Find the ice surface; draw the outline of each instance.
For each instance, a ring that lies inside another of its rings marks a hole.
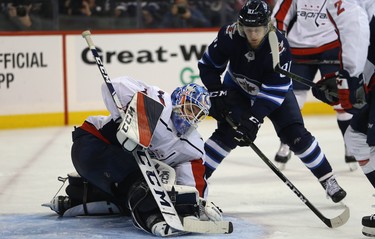
[[[244,238],[267,239],[326,239],[337,238],[341,239],[368,238],[361,234],[361,217],[374,212],[371,207],[375,202],[372,196],[374,190],[360,169],[350,173],[348,165],[344,164],[344,150],[343,141],[334,116],[310,116],[305,118],[307,128],[315,136],[334,169],[339,183],[348,193],[345,203],[351,210],[351,217],[344,226],[334,229],[328,228],[267,166],[250,148],[236,148],[226,159],[210,179],[210,188],[209,199],[221,207],[227,220],[231,220],[234,225],[234,233],[226,235],[204,235],[204,238]],[[87,218],[59,218],[49,209],[40,205],[49,201],[55,194],[61,185],[57,178],[74,171],[70,158],[71,134],[72,126],[60,127],[11,130],[0,130],[0,238],[48,238],[53,239],[66,238],[147,238],[151,236],[133,227],[130,219],[125,217]],[[343,209],[326,198],[324,190],[311,173],[294,155],[282,173],[304,194],[311,203],[327,217],[334,217],[341,213]],[[262,126],[255,143],[269,159],[273,160],[274,155],[278,148],[279,142],[270,122],[266,121]],[[198,128],[204,138],[208,138],[216,126],[213,120],[206,120]],[[202,235],[187,235],[182,238],[202,238]]]

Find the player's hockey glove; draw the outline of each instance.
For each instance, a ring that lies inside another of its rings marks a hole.
[[[249,146],[256,138],[259,129],[262,123],[263,122],[259,120],[250,114],[244,114],[241,118],[241,119],[237,128],[236,127],[235,137],[234,137],[237,142],[238,146]]]
[[[218,121],[225,121],[226,116],[229,115],[230,111],[227,106],[226,99],[228,95],[228,90],[223,88],[222,86],[217,86],[215,87],[211,87],[208,89],[210,94],[211,107],[209,111],[209,115],[216,119]]]
[[[339,101],[342,107],[347,110],[354,108],[358,109],[363,107],[366,104],[365,95],[364,83],[362,74],[358,77],[350,77],[348,71],[342,70],[336,80],[338,89],[338,93]]]
[[[338,72],[334,72],[336,73],[332,73],[324,75],[321,80],[319,80],[316,84],[317,87],[312,87],[312,93],[315,97],[323,102],[328,104],[331,105],[335,105],[339,104],[338,91],[336,81],[338,74]]]

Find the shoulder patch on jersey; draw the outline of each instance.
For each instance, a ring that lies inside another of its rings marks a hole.
[[[233,35],[235,34],[238,29],[237,28],[237,24],[235,23],[232,24],[227,26],[225,33],[225,34],[229,35],[230,38],[233,39]]]

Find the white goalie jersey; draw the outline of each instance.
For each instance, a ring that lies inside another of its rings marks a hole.
[[[140,92],[144,93],[149,97],[161,103],[164,107],[163,111],[154,131],[150,146],[148,148],[150,155],[154,158],[173,167],[176,172],[176,184],[196,187],[203,198],[207,197],[207,184],[204,178],[204,168],[202,159],[204,155],[204,142],[197,130],[193,126],[185,135],[179,135],[175,128],[171,119],[172,105],[170,94],[155,86],[151,86],[141,81],[136,80],[130,77],[125,76],[111,80],[112,84],[122,105],[126,108],[135,93]],[[92,116],[86,119],[86,121],[93,124],[99,132],[108,123],[112,121],[118,122],[122,119],[106,85],[102,85],[102,93],[105,104],[110,113],[108,117],[100,116]]]

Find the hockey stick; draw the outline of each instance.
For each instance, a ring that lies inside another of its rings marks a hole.
[[[284,175],[263,153],[253,142],[249,142],[249,144],[252,149],[269,167],[297,196],[304,204],[308,206],[313,213],[330,228],[335,228],[344,225],[348,220],[350,216],[350,211],[348,207],[344,204],[345,210],[341,214],[335,217],[330,219],[326,217],[317,209],[313,206],[310,202]],[[226,120],[235,130],[237,126],[231,118],[227,115]]]
[[[268,38],[269,36],[269,42],[271,49],[273,65],[274,70],[294,80],[310,87],[314,87],[315,88],[320,89],[315,83],[302,77],[298,75],[283,69],[280,66],[279,45],[276,33],[274,33],[276,32],[271,30],[269,33]],[[329,91],[328,94],[332,96],[337,98],[338,94],[334,92]]]
[[[339,65],[340,63],[340,61],[338,60],[294,60],[293,63],[297,64],[314,65]]]
[[[180,219],[168,194],[162,185],[161,181],[153,163],[151,161],[147,151],[142,147],[140,146],[132,152],[137,162],[147,184],[150,189],[155,200],[167,224],[173,228],[179,230],[184,231],[184,228]],[[125,114],[124,107],[122,106],[120,101],[113,86],[110,78],[97,51],[97,50],[91,38],[91,32],[87,30],[82,33],[83,38],[85,39],[95,59],[97,65],[109,91],[120,114],[122,119],[125,119]]]

